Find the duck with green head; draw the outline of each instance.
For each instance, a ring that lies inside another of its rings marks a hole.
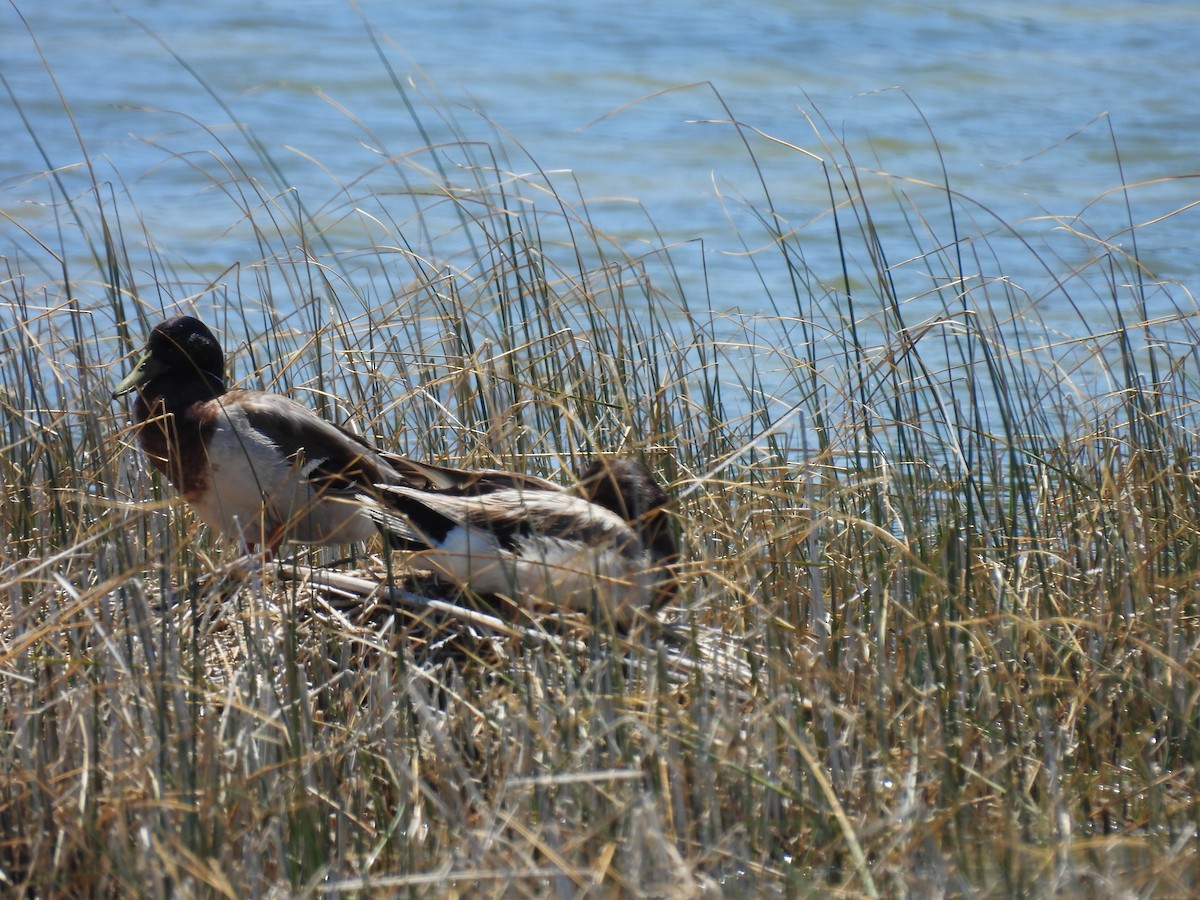
[[[200,520],[221,532],[240,535],[251,550],[260,545],[275,553],[284,540],[313,544],[341,544],[367,540],[381,528],[392,544],[420,550],[440,562],[434,569],[458,585],[480,592],[547,590],[548,583],[541,575],[515,576],[538,569],[521,561],[535,558],[559,571],[570,565],[586,576],[601,574],[613,584],[644,583],[643,570],[660,568],[676,555],[672,538],[664,531],[666,495],[640,463],[614,461],[591,470],[577,496],[542,478],[497,470],[465,470],[433,465],[379,451],[364,439],[281,394],[227,388],[223,349],[209,328],[192,316],[179,316],[155,326],[133,371],[115,388],[114,397],[136,393],[134,412],[140,444],[154,466],[178,489]],[[659,605],[661,592],[645,599],[651,606]],[[571,587],[572,599],[586,589]]]

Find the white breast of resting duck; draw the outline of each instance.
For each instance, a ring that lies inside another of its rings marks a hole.
[[[185,497],[199,518],[212,528],[241,535],[249,543],[269,545],[280,531],[285,531],[289,540],[316,544],[345,543],[368,540],[378,529],[353,498],[320,491],[307,476],[323,463],[322,459],[287,458],[265,432],[253,426],[241,404],[228,404],[213,417],[213,429],[206,446],[211,477],[208,491]],[[284,416],[300,416],[287,404],[275,403],[275,411]],[[306,412],[302,419],[307,424],[315,420]]]

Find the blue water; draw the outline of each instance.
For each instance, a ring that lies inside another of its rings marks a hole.
[[[588,199],[593,224],[635,253],[668,242],[688,302],[745,317],[772,310],[800,314],[776,254],[742,255],[768,242],[752,210],[766,209],[760,173],[783,226],[795,229],[818,296],[842,271],[830,219],[826,167],[783,142],[830,161],[842,155],[825,145],[840,140],[858,166],[890,264],[952,239],[944,196],[921,182],[951,183],[960,233],[987,237],[980,251],[992,276],[1009,279],[1040,318],[1069,335],[1110,321],[1110,300],[1092,286],[1059,297],[1054,277],[1086,263],[1095,245],[1062,229],[1065,222],[1129,249],[1128,223],[1139,222],[1138,251],[1152,279],[1171,286],[1163,305],[1175,310],[1200,283],[1195,241],[1200,164],[1200,6],[1194,0],[924,4],[886,0],[836,3],[702,0],[574,5],[527,0],[486,3],[363,0],[359,8],[329,0],[180,3],[18,2],[0,9],[0,70],[9,91],[0,96],[0,255],[28,287],[61,278],[60,265],[34,237],[65,248],[75,278],[90,274],[84,249],[43,171],[54,166],[70,196],[87,199],[93,177],[83,166],[85,146],[104,198],[118,212],[140,282],[132,287],[149,305],[266,291],[244,269],[263,257],[244,209],[261,222],[272,206],[238,188],[251,175],[287,210],[299,203],[327,227],[329,248],[364,247],[361,211],[387,223],[371,235],[401,236],[429,260],[461,253],[452,223],[432,213],[427,234],[415,221],[430,153],[385,165],[430,143],[478,140],[503,154],[502,169],[523,174],[544,170],[557,193]],[[414,272],[383,279],[377,257],[356,259],[344,275],[369,303]],[[899,265],[895,275],[903,298],[922,294],[927,275]],[[730,115],[777,140],[741,134],[728,123]],[[95,284],[75,289],[86,306],[104,295]],[[462,151],[437,156],[455,178]],[[1013,239],[1000,223],[1016,223],[1028,245]],[[286,306],[288,293],[272,291],[267,303]],[[227,293],[203,293],[215,277]],[[870,268],[861,249],[851,268]]]

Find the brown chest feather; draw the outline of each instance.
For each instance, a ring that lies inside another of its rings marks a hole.
[[[139,442],[152,463],[186,498],[203,493],[208,489],[211,473],[205,443],[215,428],[215,410],[210,410],[211,401],[200,401],[190,405],[179,414],[166,413],[160,401],[147,411],[139,427]]]

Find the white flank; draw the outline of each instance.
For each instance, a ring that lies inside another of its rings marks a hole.
[[[501,594],[515,599],[536,600],[567,608],[590,609],[598,603],[616,617],[624,618],[630,606],[645,606],[652,578],[646,572],[651,563],[636,535],[615,514],[580,499],[562,494],[542,494],[503,490],[477,498],[428,497],[429,506],[461,521],[440,543],[416,554],[420,561],[450,581],[480,594]],[[512,548],[502,547],[491,530],[466,523],[467,512],[511,513],[514,507],[527,517],[529,532]],[[572,514],[581,527],[559,534],[549,532],[556,526],[562,527],[564,513]],[[610,531],[582,526],[599,522],[608,522]],[[413,497],[418,492],[397,488],[397,492]],[[639,548],[632,555],[621,551],[628,547]],[[544,523],[545,533],[537,531]],[[592,543],[582,536],[591,535]]]
[[[208,497],[188,499],[197,516],[213,528],[230,533],[241,533],[247,542],[269,544],[281,528],[289,539],[305,543],[344,543],[366,540],[376,532],[375,527],[358,504],[341,497],[318,497],[300,467],[280,456],[279,449],[249,424],[243,410],[235,405],[224,409],[224,417],[216,425],[208,445],[209,463],[213,473],[212,489]],[[308,460],[305,467],[309,470],[320,461]]]

